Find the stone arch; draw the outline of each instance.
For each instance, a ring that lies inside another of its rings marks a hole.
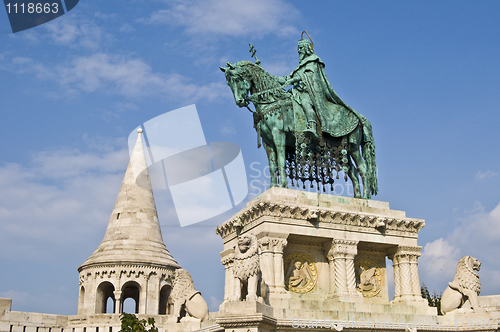
[[[84,310],[85,296],[85,287],[82,285],[80,288],[79,296],[78,309],[78,314],[83,314]]]
[[[170,295],[172,288],[170,285],[165,285],[161,288],[160,292],[159,301],[159,314],[161,315],[165,315],[172,314],[173,308],[173,302],[170,296]]]
[[[140,298],[141,288],[140,284],[134,281],[128,281],[122,286],[121,293],[121,308],[120,312],[123,312],[123,303],[124,303],[126,299],[131,298],[135,301],[135,313],[139,313],[139,302]]]
[[[110,282],[109,281],[105,281],[101,283],[100,283],[98,287],[97,286],[96,299],[96,312],[97,314],[102,313],[106,313],[107,302],[110,297],[113,301],[114,307],[113,311],[115,311],[116,307],[116,300],[114,294],[115,289],[114,285]]]

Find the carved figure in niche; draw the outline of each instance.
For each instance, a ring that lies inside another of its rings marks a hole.
[[[382,274],[380,269],[373,260],[366,259],[362,259],[355,262],[356,272],[357,289],[362,293],[364,297],[373,297],[379,294],[382,286]]]
[[[304,254],[299,253],[295,253],[288,256],[285,260],[285,266],[289,265],[288,266],[287,271],[285,275],[285,280],[288,290],[293,292],[302,293],[308,292],[312,290],[316,284],[317,278],[317,272],[316,267],[314,263],[310,257]]]
[[[231,301],[242,301],[243,299],[245,288],[247,293],[245,297],[246,301],[265,301],[267,296],[267,289],[264,281],[261,277],[260,262],[258,252],[258,245],[256,237],[251,234],[243,234],[238,237],[238,243],[235,249],[235,254],[232,268],[235,279],[235,284],[234,294],[231,299]]]
[[[189,272],[183,269],[178,269],[174,272],[173,287],[170,296],[173,303],[173,315],[177,318],[177,322],[180,322],[183,317],[193,317],[203,321],[207,319],[209,312],[207,303],[202,297],[200,292],[195,290],[192,278]]]
[[[453,281],[449,283],[449,285],[444,292],[441,299],[441,310],[442,314],[455,313],[480,313],[485,312],[485,309],[479,306],[478,300],[478,296],[480,292],[480,284],[478,275],[475,271],[480,271],[481,262],[475,258],[469,256],[465,256],[460,259],[457,265],[455,277]]]

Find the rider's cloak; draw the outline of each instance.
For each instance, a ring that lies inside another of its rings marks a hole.
[[[294,114],[303,113],[301,104],[308,101],[309,97],[314,108],[323,133],[327,133],[334,137],[339,137],[347,135],[355,129],[359,122],[366,119],[347,105],[336,93],[330,84],[326,76],[324,69],[325,63],[314,53],[302,59],[302,60],[297,68],[291,73],[290,77],[300,79],[291,90],[292,90],[294,105]]]

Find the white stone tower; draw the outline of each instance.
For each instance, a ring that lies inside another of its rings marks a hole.
[[[168,313],[167,302],[172,287],[171,280],[173,272],[180,267],[168,251],[163,241],[145,158],[142,140],[142,129],[138,129],[138,137],[104,237],[97,249],[79,268],[80,291],[78,309],[78,315],[89,315],[103,313],[121,313],[123,309],[123,304],[126,299],[131,298],[135,301],[135,313],[156,315]]]

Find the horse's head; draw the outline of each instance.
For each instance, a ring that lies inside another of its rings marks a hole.
[[[221,71],[225,73],[227,85],[232,89],[233,95],[235,99],[235,103],[240,107],[246,107],[249,103],[249,98],[248,96],[250,91],[251,85],[245,77],[245,69],[238,65],[237,62],[234,66],[231,62],[227,62],[227,68],[220,67]]]

